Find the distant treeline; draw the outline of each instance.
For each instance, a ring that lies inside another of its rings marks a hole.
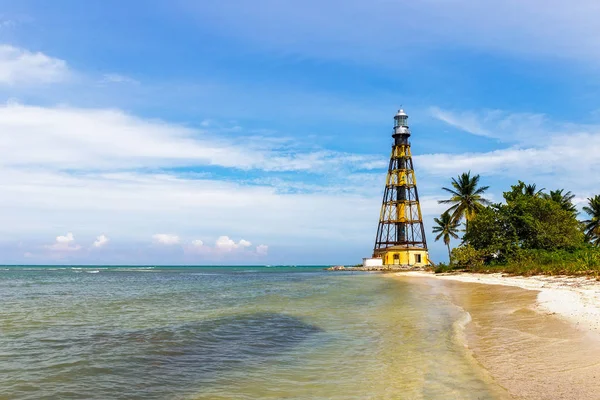
[[[479,186],[480,177],[469,172],[451,180],[452,188],[442,188],[451,198],[439,202],[451,207],[435,220],[434,232],[437,240],[443,239],[448,248],[450,264],[438,264],[437,271],[441,272],[458,269],[480,272],[504,272],[524,275],[541,274],[566,274],[573,275],[584,274],[600,276],[600,194],[589,198],[583,209],[585,219],[579,220],[577,209],[573,203],[575,195],[563,189],[552,190],[538,189],[535,184],[526,184],[520,181],[503,194],[504,202],[492,203],[483,197],[489,186]],[[450,250],[450,238],[460,239],[459,233],[463,233],[460,246]]]

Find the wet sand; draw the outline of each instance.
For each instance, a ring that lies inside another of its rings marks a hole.
[[[577,328],[585,331],[600,334],[600,281],[586,277],[548,276],[532,276],[528,277],[518,276],[508,276],[500,274],[455,273],[449,274],[435,274],[428,272],[405,272],[398,275],[405,276],[430,277],[440,280],[445,280],[493,285],[513,286],[536,291],[537,295],[537,309],[541,312],[555,314],[567,321]]]
[[[600,336],[592,329],[583,329],[574,322],[548,311],[539,304],[539,291],[496,284],[468,283],[447,279],[440,279],[424,274],[408,274],[400,273],[398,278],[416,284],[428,285],[470,314],[471,322],[465,328],[466,344],[477,362],[490,373],[491,377],[515,399],[600,399]],[[560,292],[546,292],[546,298],[555,293],[564,302]],[[552,304],[553,298],[544,299]]]

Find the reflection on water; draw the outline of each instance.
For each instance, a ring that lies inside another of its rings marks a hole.
[[[95,266],[93,275],[70,269],[48,271],[15,269],[0,272],[0,290],[3,302],[0,312],[0,399],[88,398],[93,399],[227,399],[236,398],[307,399],[484,399],[505,398],[506,394],[469,355],[457,335],[467,315],[440,288],[363,274],[325,273],[317,269],[243,269],[211,268],[116,270]]]

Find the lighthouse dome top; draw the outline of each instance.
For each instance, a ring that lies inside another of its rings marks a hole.
[[[400,109],[394,117],[394,134],[410,134],[408,130],[408,124],[407,122],[408,116],[404,111],[403,109]]]
[[[396,117],[408,117],[408,116],[403,109],[399,109],[396,115]]]

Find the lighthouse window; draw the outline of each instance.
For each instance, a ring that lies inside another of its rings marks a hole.
[[[416,254],[415,257],[415,262],[417,263],[421,263],[421,254]]]

